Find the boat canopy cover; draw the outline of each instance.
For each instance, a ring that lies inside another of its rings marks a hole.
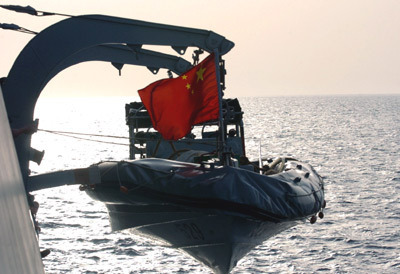
[[[155,158],[134,161],[112,162],[103,162],[98,165],[100,169],[102,183],[96,186],[94,191],[98,199],[107,203],[121,203],[150,202],[170,203],[187,206],[196,207],[218,209],[239,214],[246,214],[257,218],[281,221],[286,219],[301,218],[315,214],[321,206],[323,199],[322,181],[309,164],[295,162],[295,166],[301,165],[301,169],[294,168],[272,176],[267,176],[243,169],[229,166],[207,169],[199,165]],[[125,201],[107,200],[108,189],[122,186],[128,190],[128,195],[118,195]]]

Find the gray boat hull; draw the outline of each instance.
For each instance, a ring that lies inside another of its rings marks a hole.
[[[128,229],[132,233],[152,239],[161,244],[183,251],[212,269],[216,273],[229,273],[236,265],[239,260],[255,247],[261,244],[268,239],[297,224],[299,221],[288,221],[276,223],[257,220],[246,217],[234,216],[221,212],[198,212],[194,209],[188,209],[165,205],[155,206],[132,206],[107,204],[111,225],[113,231]]]
[[[309,171],[306,167],[301,170],[309,180],[315,178],[310,182],[306,180],[301,184],[297,179],[293,184],[283,177],[293,178],[294,174],[280,175],[281,181],[275,178],[237,169],[204,169],[198,165],[159,159],[147,159],[124,163],[103,163],[99,165],[103,183],[85,189],[90,198],[106,203],[113,231],[128,229],[132,233],[139,234],[185,252],[212,269],[216,273],[229,273],[239,260],[255,247],[268,239],[293,226],[306,217],[315,214],[321,209],[323,198],[323,191],[318,188],[322,182],[317,174],[311,176]],[[223,180],[229,180],[223,184],[232,185],[236,184],[235,188],[223,187],[227,191],[221,192],[218,184]],[[306,196],[300,191],[311,187],[315,191]],[[239,180],[232,181],[230,175]],[[301,196],[295,197],[293,190]],[[298,171],[295,176],[300,176]]]

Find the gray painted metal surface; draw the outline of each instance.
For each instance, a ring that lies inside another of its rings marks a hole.
[[[1,168],[0,177],[0,273],[4,274],[27,273],[32,273],[37,274],[44,273],[43,265],[40,256],[38,244],[28,206],[24,187],[19,167],[11,133],[8,122],[1,89],[0,87],[0,164]]]
[[[143,49],[132,49],[128,46],[122,45],[98,45],[80,51],[68,57],[54,68],[42,85],[42,89],[46,86],[48,82],[60,72],[65,69],[76,64],[89,61],[101,61],[122,64],[120,65],[128,64],[148,67],[153,73],[161,68],[169,69],[170,70],[178,75],[190,69],[191,67],[191,63],[182,58],[171,55],[161,53]]]

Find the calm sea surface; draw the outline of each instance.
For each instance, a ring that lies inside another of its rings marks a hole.
[[[400,96],[356,96],[352,97],[298,97],[242,98],[241,103],[245,116],[247,155],[258,158],[258,145],[261,138],[263,156],[290,155],[313,165],[325,180],[327,207],[324,218],[313,225],[308,223],[301,224],[274,237],[255,249],[240,261],[232,273],[400,273]],[[51,249],[51,254],[44,259],[46,273],[210,273],[209,269],[176,250],[159,246],[147,240],[122,232],[111,233],[105,206],[92,200],[76,186],[70,186],[34,192],[36,199],[41,204],[37,218],[41,225],[40,247]],[[39,128],[43,129],[124,136],[128,135],[124,117],[124,104],[135,98],[94,98],[88,99],[40,99],[34,116],[40,119]],[[128,146],[85,141],[38,131],[33,137],[33,148],[47,151],[41,165],[31,164],[32,174],[87,166],[105,160],[122,160],[128,158]],[[100,140],[127,144],[127,140],[109,139]]]

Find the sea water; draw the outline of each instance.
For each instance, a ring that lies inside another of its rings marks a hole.
[[[312,224],[305,222],[270,239],[247,254],[231,273],[376,273],[400,273],[400,96],[383,96],[349,96],[245,98],[240,99],[244,113],[247,153],[250,158],[258,159],[260,139],[262,146],[262,157],[291,156],[313,165],[325,181],[327,206],[324,219]],[[76,186],[66,186],[34,192],[36,199],[40,204],[38,219],[41,227],[40,246],[51,250],[50,256],[43,259],[46,273],[211,273],[211,271],[190,257],[178,251],[125,232],[111,232],[106,209],[103,204],[92,200]],[[48,130],[78,132],[128,137],[125,121],[124,104],[136,98],[60,98],[56,99],[40,99],[34,116],[40,119],[39,128]],[[39,131],[33,137],[32,146],[46,152],[41,165],[31,164],[32,174],[83,167],[105,160],[127,160],[129,154],[126,139],[108,139],[85,136],[89,139],[107,141],[115,144],[87,141]]]

